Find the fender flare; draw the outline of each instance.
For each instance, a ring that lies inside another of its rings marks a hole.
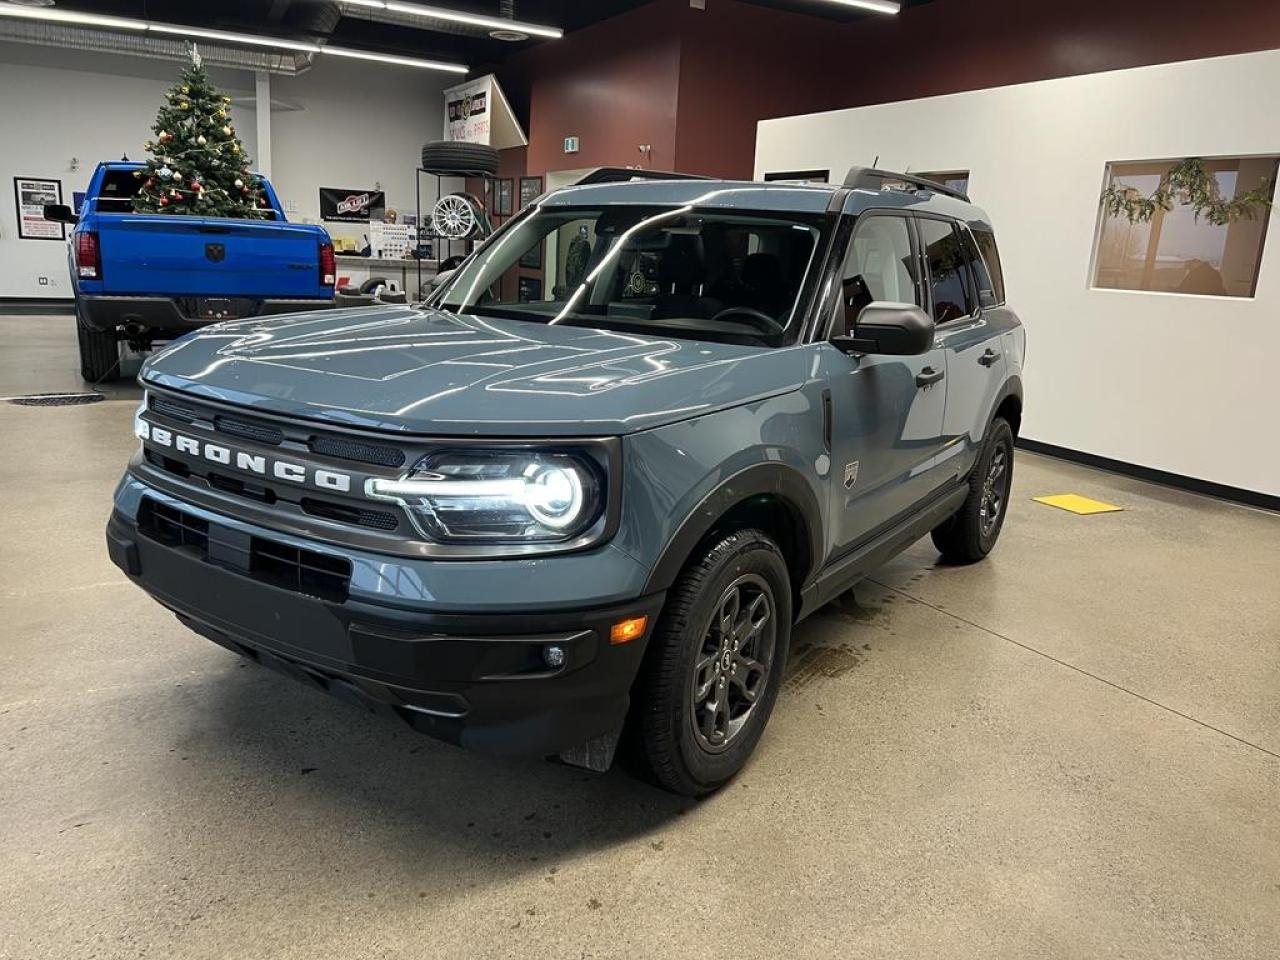
[[[650,574],[643,593],[648,594],[670,588],[694,549],[729,510],[755,497],[769,495],[782,501],[802,526],[803,537],[797,536],[798,546],[809,553],[805,584],[818,572],[823,557],[822,536],[824,528],[820,505],[812,488],[798,470],[777,462],[752,464],[724,480],[689,512],[667,544]]]
[[[994,420],[996,413],[1008,397],[1016,397],[1021,407],[1023,400],[1023,385],[1020,376],[1015,374],[1010,376],[997,394],[989,413],[988,425]]]

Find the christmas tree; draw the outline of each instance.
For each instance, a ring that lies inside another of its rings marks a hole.
[[[270,215],[269,204],[256,177],[249,172],[249,160],[230,120],[230,98],[219,95],[202,64],[197,50],[192,46],[192,62],[168,93],[152,128],[156,137],[143,146],[150,155],[146,170],[135,172],[135,177],[143,180],[133,207],[139,213],[163,213],[238,218],[263,218]]]

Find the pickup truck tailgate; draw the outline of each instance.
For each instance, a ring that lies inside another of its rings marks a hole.
[[[97,224],[101,254],[104,293],[113,294],[303,297],[320,297],[319,248],[321,238],[316,228],[305,224],[162,215],[100,214]]]

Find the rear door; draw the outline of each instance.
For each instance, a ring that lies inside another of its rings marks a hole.
[[[970,230],[959,221],[919,216],[918,225],[929,273],[937,330],[935,343],[945,351],[948,388],[943,424],[943,446],[937,468],[950,479],[966,474],[979,452],[996,395],[1005,379],[1005,364],[1000,339],[1001,326],[993,323],[989,311],[995,306],[991,280]]]
[[[837,555],[851,550],[928,499],[941,483],[934,469],[941,446],[947,384],[943,349],[933,349],[921,356],[848,356],[828,345],[831,412],[833,550]],[[872,300],[926,304],[922,267],[913,221],[907,214],[873,211],[859,216],[844,264],[843,287],[850,317]]]
[[[319,238],[313,227],[277,222],[161,215],[103,213],[97,219],[103,269],[104,292],[119,295],[278,297],[320,297]]]

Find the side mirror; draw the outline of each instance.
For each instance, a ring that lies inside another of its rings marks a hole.
[[[43,208],[43,218],[49,221],[73,225],[78,223],[78,217],[75,215],[70,206],[63,204],[46,204]]]
[[[862,309],[856,320],[853,334],[834,336],[830,343],[845,353],[856,353],[911,356],[926,353],[933,345],[935,326],[934,320],[917,305],[886,302],[873,302]]]

